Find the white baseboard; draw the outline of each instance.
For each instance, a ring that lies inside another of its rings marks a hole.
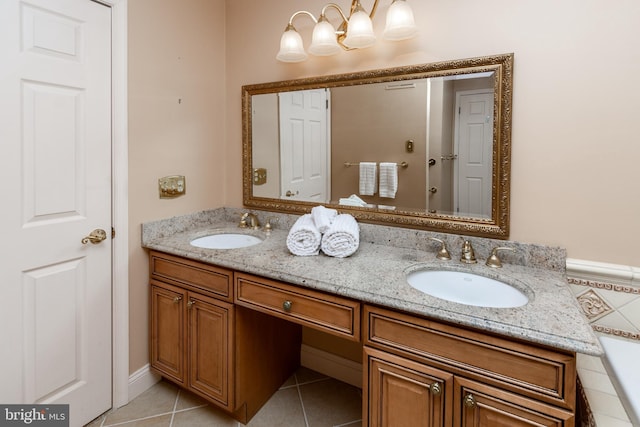
[[[151,372],[149,364],[147,364],[129,376],[128,394],[129,402],[157,383],[162,378],[158,375]]]
[[[362,388],[362,377],[363,373],[362,364],[350,360],[322,350],[302,344],[301,351],[301,365],[305,367],[313,370],[359,388]]]

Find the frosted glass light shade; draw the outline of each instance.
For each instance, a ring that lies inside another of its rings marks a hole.
[[[414,37],[417,33],[417,28],[415,24],[413,12],[411,8],[407,3],[406,0],[394,0],[387,12],[385,29],[382,37],[386,40],[396,41],[408,39]]]
[[[349,18],[346,37],[343,42],[348,48],[366,48],[371,46],[375,43],[376,39],[370,17],[361,9],[356,11]]]
[[[291,62],[289,63],[300,62],[306,60],[308,56],[304,50],[302,38],[298,32],[292,27],[288,27],[281,37],[280,50],[277,55],[276,59],[283,62]]]
[[[337,42],[337,38],[335,33],[335,29],[331,23],[321,17],[317,24],[315,26],[313,32],[311,45],[309,47],[309,53],[318,56],[327,56],[339,53],[342,49]]]

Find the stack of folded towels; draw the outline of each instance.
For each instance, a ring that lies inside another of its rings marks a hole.
[[[346,214],[340,214],[334,209],[330,209],[323,206],[315,206],[310,214],[302,215],[290,229],[286,242],[288,248],[293,255],[304,256],[318,255],[320,250],[327,255],[341,258],[351,256],[359,247],[359,227],[353,216]]]

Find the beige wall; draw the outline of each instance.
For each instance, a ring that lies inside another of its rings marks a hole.
[[[584,2],[579,0],[526,2],[499,0],[410,1],[421,29],[419,38],[399,43],[380,42],[370,49],[342,53],[338,57],[324,58],[313,57],[301,64],[285,64],[275,61],[280,36],[293,12],[302,8],[319,13],[320,3],[310,0],[283,0],[273,1],[235,0],[227,4],[228,52],[227,61],[229,170],[229,205],[241,206],[241,141],[240,86],[246,84],[511,52],[515,54],[512,149],[511,238],[520,241],[567,247],[569,257],[628,265],[640,265],[633,240],[640,236],[640,196],[637,187],[640,146],[635,129],[639,111],[634,94],[638,92],[637,77],[640,73],[640,3],[634,0]],[[308,46],[312,22],[300,16],[294,23]],[[389,1],[381,1],[374,27],[381,27]],[[367,9],[372,1],[363,1]]]
[[[331,92],[332,115],[331,122],[332,145],[331,154],[331,197],[335,204],[340,199],[355,194],[368,203],[395,206],[401,208],[423,210],[426,205],[425,162],[426,154],[426,128],[427,106],[425,100],[427,96],[427,81],[416,81],[414,88],[390,90],[386,88],[387,84],[378,84],[334,88]],[[374,162],[378,164],[378,174],[380,162],[409,163],[409,168],[397,167],[398,188],[394,198],[382,198],[379,191],[374,196],[364,196],[359,194],[359,166],[344,167],[345,162],[355,163],[364,162]],[[406,140],[414,140],[414,149],[411,154],[406,151]],[[403,122],[403,126],[396,125]]]
[[[139,227],[142,222],[224,205],[238,207],[242,205],[241,132],[241,85],[509,52],[515,53],[512,162],[511,235],[512,240],[566,247],[571,258],[640,266],[634,241],[640,236],[640,197],[637,188],[640,145],[634,129],[639,111],[634,95],[639,91],[636,79],[640,72],[640,3],[634,0],[584,2],[579,0],[529,2],[453,0],[410,1],[422,31],[417,39],[399,43],[380,43],[367,50],[343,53],[333,58],[314,58],[296,65],[278,63],[275,59],[281,34],[291,14],[300,8],[319,13],[320,3],[312,0],[129,0],[130,187],[131,267],[131,372],[147,364],[147,267],[145,253],[139,247]],[[188,196],[173,200],[158,200],[156,178],[172,174],[186,174]],[[312,22],[301,16],[295,23],[308,46]],[[381,1],[376,27],[380,26],[390,1]],[[373,1],[363,0],[366,9]]]
[[[129,88],[129,209],[130,233],[130,371],[134,372],[148,363],[148,266],[147,255],[140,245],[140,223],[225,205],[227,187],[224,164],[226,158],[224,60],[225,48],[224,0],[130,0],[128,12],[129,64],[128,82]],[[175,199],[159,199],[157,181],[159,177],[177,174],[186,176],[186,195]]]

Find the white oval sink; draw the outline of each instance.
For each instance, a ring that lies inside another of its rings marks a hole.
[[[497,280],[469,273],[451,271],[429,270],[418,270],[407,274],[407,281],[413,288],[430,295],[442,299],[463,304],[483,307],[506,308],[524,306],[528,301],[528,297],[519,290],[508,284]]]
[[[263,240],[258,237],[249,234],[233,233],[223,233],[219,234],[213,234],[194,239],[190,243],[192,246],[209,249],[233,249],[242,248],[255,245],[261,243]]]

